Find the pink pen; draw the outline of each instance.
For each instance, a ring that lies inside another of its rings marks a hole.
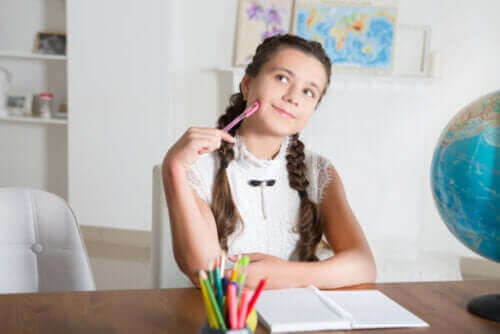
[[[259,102],[257,100],[253,105],[249,107],[242,113],[227,125],[223,128],[223,131],[227,132],[243,119],[248,117],[258,110],[260,106]]]

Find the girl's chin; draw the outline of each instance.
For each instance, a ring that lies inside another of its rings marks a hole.
[[[290,124],[288,124],[277,122],[272,122],[274,123],[270,124],[264,128],[262,128],[262,131],[265,131],[272,135],[282,137],[289,136],[297,132],[295,128],[291,127]]]
[[[280,117],[267,117],[264,119],[254,119],[248,126],[248,130],[262,134],[283,137],[291,135],[297,133],[297,128],[294,120],[285,119],[281,116],[277,115]]]

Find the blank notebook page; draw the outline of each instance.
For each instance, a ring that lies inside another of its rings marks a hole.
[[[350,323],[347,319],[343,319],[340,314],[325,306],[323,301],[309,289],[286,289],[282,290],[268,290],[263,292],[257,302],[257,310],[260,316],[268,325],[273,331],[292,330],[302,330],[307,329],[311,330],[329,328],[345,329],[350,328]]]
[[[335,303],[347,311],[352,315],[353,321],[352,328],[377,328],[400,327],[405,327],[409,326],[416,327],[426,327],[429,325],[395,302],[379,291],[375,290],[345,291],[322,291],[320,292],[325,296],[335,301]]]

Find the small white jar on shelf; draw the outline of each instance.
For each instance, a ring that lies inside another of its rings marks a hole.
[[[51,103],[53,98],[53,94],[49,92],[39,93],[39,105],[40,117],[43,118],[51,118]]]

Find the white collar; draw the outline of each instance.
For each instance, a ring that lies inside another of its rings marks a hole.
[[[246,169],[255,168],[267,168],[277,166],[286,165],[286,156],[290,142],[290,138],[288,135],[282,142],[278,153],[274,159],[261,159],[250,153],[244,143],[244,139],[237,133],[235,136],[236,141],[233,147],[235,157],[233,162],[237,162],[241,166]]]

